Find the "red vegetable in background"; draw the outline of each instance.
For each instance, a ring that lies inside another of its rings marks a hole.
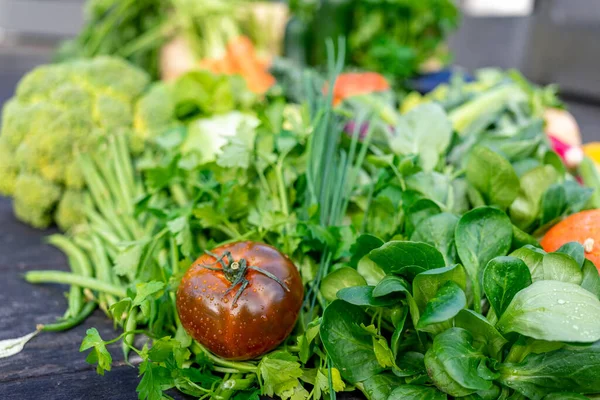
[[[549,138],[553,149],[561,158],[565,164],[569,168],[575,168],[579,166],[583,159],[584,155],[583,150],[578,146],[572,146],[563,142],[555,137],[551,136]]]
[[[182,324],[188,333],[212,352],[226,359],[245,360],[255,358],[275,348],[289,335],[294,326],[302,304],[304,291],[298,270],[290,260],[276,249],[265,244],[250,242],[238,242],[219,247],[198,258],[184,276],[177,292],[177,307]]]
[[[339,75],[336,81],[333,92],[333,102],[335,106],[340,103],[345,99],[352,96],[367,94],[374,92],[389,90],[390,86],[386,79],[380,74],[373,72],[365,72],[363,73],[345,73]]]

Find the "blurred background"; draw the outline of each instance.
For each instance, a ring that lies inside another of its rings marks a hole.
[[[529,79],[539,84],[558,83],[563,98],[580,125],[584,142],[600,140],[600,74],[598,67],[600,54],[600,0],[460,0],[458,4],[463,15],[457,30],[449,36],[448,46],[454,60],[452,64],[470,71],[483,67],[518,68]],[[75,36],[84,25],[83,0],[0,0],[0,105],[12,95],[16,84],[22,75],[36,65],[48,62],[52,57],[55,47],[61,40]]]

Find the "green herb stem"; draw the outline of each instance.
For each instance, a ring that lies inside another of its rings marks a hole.
[[[242,234],[228,221],[224,219],[222,220],[223,226],[216,226],[215,228],[232,238],[237,238],[242,236]]]
[[[178,206],[182,207],[189,203],[189,199],[184,189],[180,183],[174,183],[169,186],[169,188],[170,192],[174,201],[175,201]]]
[[[228,379],[221,384],[221,388],[228,391],[236,391],[245,390],[251,387],[255,383],[254,375],[250,375],[250,377],[243,379],[239,377],[232,379],[233,378]]]
[[[140,51],[162,42],[167,38],[169,32],[174,28],[174,24],[170,23],[163,23],[163,24],[142,34],[119,50],[119,55],[124,58],[126,58]]]
[[[171,270],[173,275],[175,275],[179,273],[179,254],[178,247],[175,240],[173,236],[169,236],[169,250],[170,248],[169,254],[170,258],[169,261],[171,265]]]
[[[232,368],[228,368],[216,366],[213,366],[212,369],[213,371],[223,373],[236,374],[240,373],[240,371],[236,369]]]
[[[150,261],[158,244],[161,240],[163,236],[169,232],[168,228],[165,228],[159,232],[154,238],[152,238],[151,242],[147,243],[137,271],[138,275],[144,272]]]
[[[327,357],[328,371],[328,381],[330,397],[330,400],[336,400],[336,393],[334,389],[332,375],[332,371],[333,365],[331,359],[332,358]]]
[[[257,369],[255,365],[249,363],[232,361],[225,360],[216,356],[203,347],[202,345],[195,341],[194,341],[190,349],[193,353],[198,354],[204,354],[215,364],[223,367],[235,369],[236,370],[242,372],[256,373]]]
[[[283,173],[283,162],[284,158],[282,156],[279,160],[275,169],[277,180],[281,207],[282,211],[285,216],[290,216],[289,210],[287,193],[284,180]]]

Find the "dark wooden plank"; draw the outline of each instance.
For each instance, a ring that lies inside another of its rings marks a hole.
[[[103,377],[97,376],[95,371],[91,369],[76,372],[55,374],[50,371],[46,374],[25,380],[16,380],[0,383],[1,399],[18,400],[38,398],[49,399],[61,399],[82,400],[93,399],[97,400],[136,399],[137,372],[135,368],[124,366],[112,370]]]
[[[43,238],[57,231],[53,229],[41,231],[21,223],[17,220],[13,214],[11,201],[8,198],[0,197],[0,271],[7,269],[20,268],[24,268],[25,265],[42,268],[65,266],[65,258],[60,251],[44,243]]]
[[[138,399],[135,391],[138,380],[136,369],[127,366],[123,366],[106,373],[104,377],[96,376],[95,371],[89,370],[76,373],[64,374],[58,376],[51,374],[41,376],[24,381],[13,381],[0,384],[1,399],[6,400],[22,400],[35,398],[52,399],[87,400],[91,399],[98,400],[133,399]],[[193,399],[171,389],[168,394],[177,400],[188,400]],[[350,393],[339,393],[337,396],[338,400],[361,400]]]

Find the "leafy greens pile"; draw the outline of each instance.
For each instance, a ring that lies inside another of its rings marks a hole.
[[[416,99],[401,115],[387,98],[375,94],[349,100],[333,110],[330,93],[324,96],[319,82],[304,80],[305,104],[291,104],[275,94],[260,102],[208,73],[193,72],[171,85],[157,86],[156,104],[167,103],[164,129],[147,137],[143,152],[136,153],[123,135],[107,135],[105,145],[77,159],[90,195],[85,204],[86,224],[67,234],[49,238],[68,255],[72,272],[29,271],[27,281],[71,284],[67,316],[43,330],[63,330],[78,324],[98,306],[124,331],[116,339],[104,340],[94,328],[88,330],[81,347],[101,375],[112,368],[112,357],[106,346],[122,339],[124,354],[134,352],[140,359],[139,399],[162,399],[171,388],[204,399],[257,399],[260,394],[292,400],[334,398],[336,392],[359,389],[371,400],[464,397],[475,399],[582,398],[582,394],[599,393],[600,277],[579,243],[569,243],[553,254],[540,249],[536,238],[564,216],[588,207],[594,190],[580,186],[547,145],[542,129],[541,110],[552,97],[513,74],[496,73],[480,78],[478,89],[457,79],[434,99]],[[257,360],[244,362],[224,360],[207,351],[184,331],[176,313],[174,293],[183,273],[201,251],[241,239],[268,242],[290,256],[299,269],[308,294],[294,333],[275,351]],[[329,60],[331,83],[342,68],[342,58]]]
[[[349,63],[363,69],[377,71],[394,80],[402,80],[416,75],[429,69],[436,69],[447,64],[450,58],[444,43],[447,36],[458,26],[459,12],[454,2],[446,0],[335,0],[316,1],[310,0],[297,0],[289,2],[293,17],[288,23],[285,41],[285,54],[299,63],[318,66],[326,63],[326,54],[323,38],[341,35],[348,37],[347,48],[347,55]]]
[[[73,39],[65,41],[58,50],[56,56],[57,61],[63,61],[107,55],[122,57],[148,73],[154,81],[165,72],[161,63],[168,62],[177,64],[186,63],[188,57],[198,60],[206,58],[216,58],[224,52],[228,41],[242,34],[249,36],[262,53],[271,56],[273,39],[269,30],[261,29],[259,11],[253,11],[252,0],[88,0],[85,5],[85,23],[80,33]],[[174,60],[162,60],[162,49],[167,43],[177,37],[185,42],[185,53],[178,52]]]

